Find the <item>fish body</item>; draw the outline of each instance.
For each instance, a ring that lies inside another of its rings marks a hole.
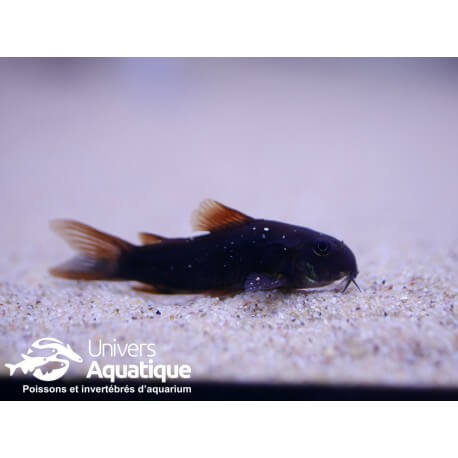
[[[32,348],[39,350],[49,350],[53,356],[48,359],[51,360],[57,361],[60,359],[54,359],[59,356],[64,357],[76,362],[83,362],[82,358],[75,352],[71,348],[69,344],[66,345],[61,341],[57,339],[49,337],[39,339],[32,344]],[[31,349],[28,350],[31,351]]]
[[[46,364],[37,368],[33,373],[36,378],[43,381],[52,381],[56,380],[66,374],[70,364],[67,359],[61,359],[58,354],[51,356],[48,360]]]
[[[323,286],[345,277],[352,282],[358,273],[355,257],[350,249],[342,242],[330,236],[307,228],[270,220],[256,219],[211,200],[205,200],[193,216],[193,229],[207,231],[207,234],[186,238],[170,238],[144,233],[139,234],[144,245],[136,246],[75,221],[59,221],[52,225],[68,242],[83,254],[66,263],[51,270],[52,274],[66,278],[84,279],[134,280],[149,286],[143,289],[158,293],[192,293],[254,291],[282,288],[290,289],[307,288]]]
[[[30,372],[34,372],[37,368],[45,364],[49,361],[49,357],[33,356],[29,356],[25,354],[22,354],[23,360],[16,364],[5,364],[6,367],[10,369],[10,375],[13,375],[17,369],[21,369],[24,375]]]

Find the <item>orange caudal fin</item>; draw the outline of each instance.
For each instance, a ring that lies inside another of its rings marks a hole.
[[[102,232],[80,222],[69,220],[55,220],[50,223],[50,227],[80,254],[66,262],[50,269],[50,273],[57,277],[72,279],[96,280],[105,279],[121,279],[121,256],[134,248],[132,244],[116,237]]]

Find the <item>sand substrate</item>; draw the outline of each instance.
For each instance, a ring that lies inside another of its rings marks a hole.
[[[155,343],[157,354],[154,363],[186,363],[191,365],[193,379],[235,380],[239,381],[342,382],[429,385],[458,385],[458,321],[456,253],[429,253],[425,250],[413,274],[410,261],[397,253],[368,253],[363,259],[366,268],[361,283],[363,293],[351,288],[344,294],[336,290],[292,293],[272,292],[245,293],[227,299],[197,296],[155,296],[132,291],[128,284],[101,282],[93,283],[68,281],[51,278],[44,270],[27,268],[31,263],[31,254],[8,258],[2,266],[3,279],[0,285],[0,360],[12,362],[37,338],[48,336],[60,338],[71,345],[88,363],[71,365],[71,374],[85,375],[89,366],[88,340],[112,343],[115,337],[119,343]],[[135,358],[106,357],[105,362],[138,362]],[[430,264],[435,266],[434,273],[429,270]],[[382,270],[387,274],[382,277],[377,273]]]

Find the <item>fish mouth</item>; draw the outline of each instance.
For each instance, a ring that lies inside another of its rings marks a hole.
[[[355,280],[356,275],[357,277],[357,272],[352,272],[347,276],[347,280],[343,290],[342,291],[343,294],[347,289],[351,282],[352,283],[357,287],[357,289],[361,292],[362,292],[359,286]]]

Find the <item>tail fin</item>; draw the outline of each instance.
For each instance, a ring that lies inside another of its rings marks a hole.
[[[120,279],[120,264],[121,256],[134,248],[134,245],[108,234],[104,233],[84,224],[70,220],[55,220],[50,223],[50,227],[68,243],[69,245],[81,254],[62,264],[50,269],[50,273],[57,277],[72,279],[97,280],[104,279]]]
[[[17,367],[16,365],[7,363],[6,362],[5,367],[6,367],[10,370],[10,374],[8,375],[12,376],[14,374]]]

